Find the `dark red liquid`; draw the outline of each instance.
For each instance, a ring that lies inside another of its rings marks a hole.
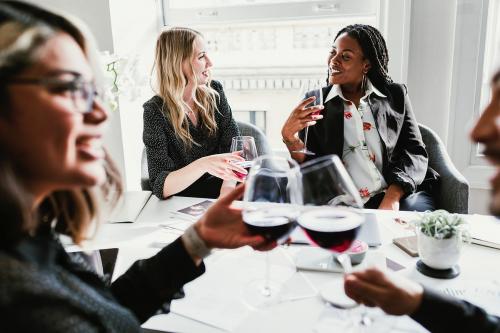
[[[356,238],[361,227],[362,221],[361,217],[351,213],[328,210],[321,210],[311,211],[304,214],[299,218],[299,223],[310,240],[317,246],[337,252],[343,252],[349,249]]]
[[[319,115],[320,114],[322,110],[317,110],[319,111],[316,111],[310,114],[313,116]]]
[[[245,180],[248,174],[250,167],[245,167],[245,169],[247,172],[247,174],[241,173],[237,171],[232,170],[234,171],[233,172],[239,179],[244,180]]]
[[[360,226],[354,228],[349,230],[329,232],[323,231],[318,231],[302,227],[311,241],[320,247],[333,251],[338,252],[343,252],[350,248],[358,233],[360,229]]]
[[[245,219],[245,224],[250,233],[254,235],[260,235],[270,241],[279,240],[286,240],[291,232],[292,232],[296,225],[295,221],[287,217],[283,216],[265,216],[261,215],[259,219],[254,219],[253,217]]]

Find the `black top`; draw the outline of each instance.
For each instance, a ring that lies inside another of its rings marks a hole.
[[[432,187],[437,184],[439,176],[435,171],[428,167],[428,157],[417,122],[413,113],[409,97],[405,85],[391,84],[382,93],[388,97],[383,99],[375,94],[369,95],[368,102],[372,111],[381,140],[383,151],[383,168],[382,173],[388,185],[399,184],[407,195],[418,190],[426,190],[432,193]],[[323,114],[324,118],[309,128],[308,141],[308,148],[317,154],[312,157],[307,156],[305,160],[331,154],[336,154],[342,159],[344,138],[344,105],[339,95],[325,103]],[[327,96],[332,87],[330,86],[323,88],[323,96]],[[304,138],[304,130],[299,133],[300,139]],[[314,92],[310,92],[306,97],[310,96]]]
[[[153,193],[160,199],[164,199],[163,192],[164,182],[169,173],[185,166],[200,158],[211,155],[229,152],[232,138],[239,135],[239,130],[232,116],[232,112],[220,83],[213,80],[211,85],[219,94],[217,101],[217,109],[215,113],[215,120],[218,127],[215,136],[209,136],[200,124],[196,128],[189,119],[189,130],[193,138],[199,145],[192,144],[192,148],[188,150],[184,144],[176,135],[170,121],[162,111],[163,101],[159,96],[155,96],[144,104],[144,122],[143,139],[146,149],[150,182]],[[175,195],[198,197],[215,198],[219,197],[222,180],[206,173],[186,189]]]
[[[489,315],[482,309],[468,302],[440,294],[432,291],[428,289],[424,289],[423,299],[420,307],[411,317],[422,325],[431,332],[441,332],[445,333],[452,332],[464,332],[487,333],[500,332],[500,318],[495,316]]]
[[[140,323],[146,320],[158,310],[162,304],[172,299],[172,295],[184,284],[201,275],[205,269],[203,264],[197,268],[186,251],[180,238],[149,259],[136,261],[131,268],[111,285],[94,273],[93,269],[76,255],[67,253],[49,230],[34,237],[26,238],[14,247],[0,250],[0,332],[140,332]]]

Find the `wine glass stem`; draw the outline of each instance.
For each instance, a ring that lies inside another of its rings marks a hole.
[[[348,274],[352,272],[352,266],[350,258],[348,254],[342,253],[337,256],[337,260],[341,265],[343,269],[345,274]]]
[[[262,294],[266,297],[270,297],[271,296],[270,279],[270,263],[269,252],[266,252],[265,255],[265,278],[264,285],[262,290]]]
[[[307,146],[308,136],[309,126],[307,126],[305,130],[304,143],[304,148],[302,149],[307,150]]]
[[[337,257],[337,261],[340,262],[340,263],[343,268],[345,274],[348,274],[352,272],[352,266],[350,258],[348,254],[342,253],[344,254],[339,254]],[[360,308],[361,313],[361,317],[359,320],[358,325],[363,327],[371,325],[372,321],[370,317],[368,315],[366,308],[363,304],[358,304]]]

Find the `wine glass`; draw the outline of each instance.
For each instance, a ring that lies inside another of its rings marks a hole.
[[[306,106],[309,107],[323,104],[323,88],[322,84],[318,81],[317,81],[310,85],[308,84],[303,84],[300,89],[301,93],[301,97],[302,99],[310,97],[315,95],[316,99],[313,102]],[[308,134],[309,130],[309,125],[305,129],[303,143],[304,141],[304,148],[292,152],[296,153],[300,153],[308,155],[315,155],[315,153],[307,149]],[[317,115],[322,111],[319,110],[311,114],[313,115]]]
[[[300,178],[300,168],[294,160],[283,157],[268,155],[259,156],[254,162],[247,178],[243,202],[243,220],[250,233],[261,235],[269,241],[275,241],[280,244],[287,240],[289,235],[296,226],[296,220],[302,200],[302,194]],[[266,251],[265,277],[251,282],[244,291],[244,300],[252,307],[259,308],[273,303],[273,300],[281,288],[280,284],[270,279],[269,255]]]
[[[329,268],[337,266],[335,262],[339,262],[345,274],[352,272],[351,258],[344,252],[350,249],[358,234],[365,219],[363,215],[347,207],[362,208],[363,202],[352,180],[337,155],[329,155],[312,160],[303,164],[301,169],[302,177],[303,199],[305,205],[322,206],[306,210],[298,219],[298,223],[313,244],[333,252],[334,255],[326,257],[326,261],[313,262],[312,265]],[[323,288],[320,292],[325,301],[338,307],[347,308],[353,308],[359,305],[345,296],[341,283],[333,282]],[[359,323],[363,326],[369,325],[371,321],[363,310]]]
[[[303,201],[306,206],[340,206],[360,208],[363,207],[363,202],[351,178],[337,155],[327,155],[304,163],[301,168],[303,197]],[[310,256],[300,259],[300,266],[310,266],[308,267],[303,267],[317,270],[338,271],[338,266],[335,262],[341,262],[344,256],[336,257],[332,255],[326,257],[322,256],[319,260]],[[345,241],[346,247],[335,245],[335,252],[342,252],[348,249],[354,239]],[[340,221],[342,216],[341,211],[328,216],[335,220],[332,216],[338,216]],[[358,228],[349,233],[349,235],[356,236]],[[306,228],[303,228],[310,239],[311,237]],[[348,265],[350,262],[344,260],[344,265]],[[318,216],[315,220],[324,220]],[[320,242],[315,244],[323,247]],[[315,210],[310,213],[315,215]],[[331,245],[324,248],[330,249]],[[352,214],[347,216],[354,218]],[[344,209],[347,214],[353,212],[348,212]],[[306,214],[310,218],[314,218]],[[306,261],[310,258],[310,262]]]
[[[246,160],[239,162],[234,162],[235,164],[240,166],[249,171],[254,159],[258,157],[257,151],[254,138],[251,136],[237,136],[232,138],[232,141],[230,151],[233,152],[238,152],[240,156]],[[236,176],[242,181],[246,180],[247,175],[233,170]]]

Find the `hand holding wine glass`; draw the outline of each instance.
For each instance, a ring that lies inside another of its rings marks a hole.
[[[307,144],[309,131],[309,126],[315,124],[317,119],[319,119],[320,115],[321,109],[317,108],[317,106],[323,106],[323,88],[321,84],[316,82],[311,86],[312,90],[306,93],[306,96],[311,95],[316,98],[308,105],[306,105],[306,109],[308,112],[305,118],[305,131],[303,140],[304,144],[303,148],[292,152],[296,153],[301,153],[307,155],[315,155],[315,153],[307,148]],[[311,119],[311,121],[308,121],[309,116]],[[313,107],[316,106],[316,108]]]
[[[252,165],[254,159],[258,157],[257,151],[254,138],[250,136],[238,136],[232,138],[232,142],[230,150],[232,154],[238,154],[244,161],[235,161],[234,163],[240,167],[244,168],[247,173],[245,173],[238,171],[233,172],[240,181],[244,181],[246,178],[251,165]]]
[[[209,248],[235,248],[247,245],[251,246],[256,249],[270,249],[269,242],[264,237],[250,233],[242,221],[242,210],[231,206],[234,200],[240,199],[244,191],[244,186],[240,185],[223,197],[219,198],[195,224],[195,228],[200,236]]]
[[[240,179],[235,176],[236,172],[244,173],[247,171],[236,163],[245,161],[239,154],[233,153],[223,153],[221,154],[216,154],[205,156],[196,160],[196,162],[201,170],[213,176],[220,178],[224,180],[231,180],[236,181]]]
[[[289,116],[284,125],[281,133],[284,141],[290,149],[294,148],[293,152],[304,153],[307,143],[306,141],[307,135],[303,138],[304,144],[302,147],[302,143],[299,139],[299,132],[306,128],[306,131],[308,131],[307,127],[315,125],[317,121],[323,118],[321,112],[323,109],[323,87],[317,83],[311,84],[308,82],[301,86],[299,95],[300,95],[301,102],[296,106]],[[293,144],[295,142],[298,144]]]

